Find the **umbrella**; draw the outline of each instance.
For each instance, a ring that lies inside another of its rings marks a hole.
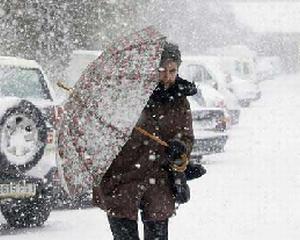
[[[93,186],[99,184],[103,176],[110,165],[128,139],[141,113],[158,81],[158,69],[165,37],[152,27],[149,27],[117,40],[86,68],[72,90],[70,95],[64,104],[64,113],[58,133],[58,154],[57,158],[59,171],[61,173],[63,186],[71,196],[79,196],[91,190]]]

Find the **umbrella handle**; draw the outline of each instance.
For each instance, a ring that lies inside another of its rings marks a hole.
[[[171,168],[175,171],[180,172],[184,172],[186,169],[189,162],[189,160],[186,154],[182,154],[181,156],[181,160],[183,160],[183,163],[181,165],[173,164],[172,163]]]
[[[169,147],[168,143],[162,140],[158,137],[153,135],[142,128],[138,127],[133,128],[142,134],[146,136],[155,141],[161,145],[167,147]],[[185,171],[187,166],[189,162],[189,160],[186,154],[182,154],[181,156],[181,160],[183,160],[183,163],[181,165],[173,164],[172,163],[171,168],[175,171],[179,172],[183,172]]]
[[[57,86],[71,93],[73,93],[73,89],[72,88],[67,86],[64,82],[60,81],[58,81],[57,84]]]
[[[70,95],[71,96],[80,103],[82,104],[82,101],[78,94],[75,93],[73,88],[72,88],[68,86],[62,81],[58,81],[57,84],[57,86],[68,92]]]

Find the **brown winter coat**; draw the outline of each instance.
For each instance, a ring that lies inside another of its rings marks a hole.
[[[95,188],[93,194],[94,204],[106,211],[110,215],[117,217],[137,220],[138,210],[143,204],[144,216],[145,220],[164,220],[174,214],[175,202],[168,179],[168,174],[163,166],[166,162],[165,148],[154,141],[133,130],[131,137],[124,146],[119,154],[113,162],[104,177],[99,187]],[[166,141],[176,138],[184,142],[187,147],[189,156],[191,151],[194,138],[193,134],[191,113],[189,103],[185,95],[190,95],[196,91],[193,84],[179,78],[176,81],[177,88],[173,87],[167,101],[164,99],[152,97],[143,111],[137,125],[163,140]],[[185,87],[190,89],[183,91],[178,86],[178,82]]]

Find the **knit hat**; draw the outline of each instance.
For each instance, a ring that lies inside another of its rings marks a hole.
[[[179,67],[182,61],[181,60],[181,53],[179,49],[178,45],[172,43],[166,42],[163,48],[163,51],[161,57],[160,66],[162,66],[165,62],[165,61],[170,59],[171,60],[177,63],[178,68]]]

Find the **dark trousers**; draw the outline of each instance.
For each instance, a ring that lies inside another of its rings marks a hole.
[[[123,218],[118,218],[110,216],[108,216],[108,219],[110,226],[114,239],[115,240],[139,240],[138,231],[138,226],[137,221]],[[149,221],[143,220],[144,226],[144,240],[168,240],[168,218],[167,220],[161,221]]]

